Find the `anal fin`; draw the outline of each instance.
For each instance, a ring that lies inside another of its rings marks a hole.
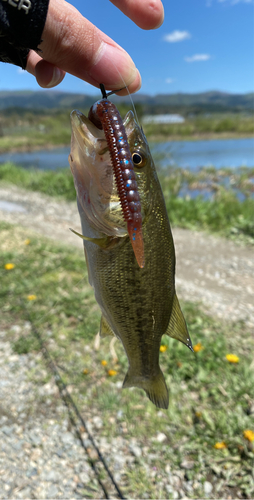
[[[185,320],[182,312],[180,306],[176,293],[175,292],[173,302],[172,311],[168,327],[165,334],[172,338],[176,339],[185,344],[190,350],[194,352],[193,350],[192,343],[190,338]]]
[[[100,336],[102,337],[111,336],[109,335],[113,336],[115,335],[114,332],[103,315],[101,316],[100,329]]]

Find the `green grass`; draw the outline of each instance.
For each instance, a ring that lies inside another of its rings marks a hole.
[[[175,226],[200,230],[201,229],[227,236],[241,238],[251,243],[254,238],[254,207],[253,190],[254,168],[241,168],[237,172],[232,169],[223,169],[219,171],[210,166],[196,173],[181,169],[171,169],[169,174],[161,178],[162,185],[170,222]],[[38,191],[53,196],[58,196],[70,201],[77,199],[70,170],[66,169],[55,171],[26,170],[11,163],[0,165],[0,182],[8,182],[33,191]],[[208,190],[212,195],[211,200],[206,200],[201,196],[192,199],[190,196],[178,197],[182,188],[187,188],[190,192],[195,189],[200,189],[204,194]],[[239,201],[236,190],[244,197],[244,201]],[[226,177],[229,185],[224,187]]]
[[[87,279],[87,273],[83,255],[76,250],[54,244],[46,239],[34,237],[27,229],[0,223],[0,328],[6,331],[6,337],[18,354],[36,351],[39,347],[36,339],[31,332],[17,333],[11,329],[12,324],[24,325],[27,320],[40,331],[48,345],[51,355],[57,364],[67,385],[74,387],[73,397],[82,411],[88,408],[91,416],[99,415],[104,424],[97,435],[109,439],[120,435],[128,440],[135,438],[138,444],[144,451],[142,456],[127,467],[124,483],[125,494],[132,498],[142,498],[145,492],[151,498],[169,498],[169,494],[160,485],[159,477],[166,478],[169,463],[172,472],[177,471],[184,460],[194,461],[194,467],[186,472],[189,480],[211,481],[215,488],[220,484],[222,489],[215,498],[221,498],[240,490],[244,498],[251,498],[253,491],[253,481],[251,473],[254,457],[252,445],[243,436],[243,430],[254,428],[250,410],[254,384],[253,359],[253,335],[243,323],[227,324],[204,314],[196,304],[182,303],[194,346],[201,342],[202,349],[194,355],[182,344],[167,337],[162,337],[162,344],[167,345],[167,350],[160,354],[160,364],[170,390],[170,402],[168,411],[161,411],[155,408],[141,390],[121,390],[117,383],[123,381],[127,368],[127,359],[119,341],[115,346],[119,361],[114,361],[109,352],[109,339],[102,340],[98,351],[94,346],[94,337],[99,327],[100,313]],[[152,467],[157,473],[156,480],[146,468],[146,454],[153,454]],[[239,356],[239,363],[230,364],[225,357],[229,352]],[[215,442],[226,442],[226,449],[218,450],[214,449]],[[166,440],[161,444],[156,438],[158,431],[166,434]],[[202,491],[194,488],[191,498],[203,497]],[[16,266],[10,270],[5,269],[5,263],[12,263]],[[108,369],[116,369],[116,376],[108,376]],[[37,296],[35,300],[27,299],[30,294]],[[107,360],[107,365],[102,367],[101,360]]]
[[[73,177],[69,169],[60,169],[56,171],[44,171],[36,169],[31,169],[27,170],[17,166],[9,162],[4,164],[0,165],[0,182],[3,181],[14,184],[28,190],[37,191],[41,192],[50,196],[60,196],[67,200],[71,201],[76,199],[76,194],[73,181]]]

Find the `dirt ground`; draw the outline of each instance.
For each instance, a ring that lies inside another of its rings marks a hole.
[[[174,228],[172,232],[175,242],[177,263],[176,276],[176,286],[179,297],[191,301],[200,302],[207,313],[229,320],[242,320],[250,326],[254,326],[254,254],[253,247],[248,246],[201,232],[196,232],[184,229]],[[81,240],[69,231],[70,227],[80,232],[80,224],[76,203],[60,201],[38,193],[23,190],[15,186],[2,185],[0,189],[0,220],[24,226],[29,230],[67,245],[72,245],[83,251]]]

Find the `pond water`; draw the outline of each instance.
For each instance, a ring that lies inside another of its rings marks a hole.
[[[242,139],[208,140],[204,141],[180,141],[157,143],[151,144],[151,148],[156,164],[159,164],[164,169],[170,166],[176,166],[193,170],[199,169],[201,167],[213,165],[217,169],[224,167],[236,168],[241,166],[254,167],[254,138],[244,138]],[[70,147],[64,147],[51,150],[42,150],[29,152],[11,153],[0,154],[0,164],[5,162],[10,161],[25,168],[35,167],[43,170],[53,170],[68,167],[68,156],[70,151]]]
[[[213,166],[216,168],[230,167],[231,168],[237,168],[241,166],[254,167],[254,138],[244,138],[242,139],[200,141],[179,141],[156,144],[153,147],[154,154],[162,155],[161,166],[166,169],[169,165],[178,166],[182,168],[187,168],[191,170],[195,170],[201,167]]]

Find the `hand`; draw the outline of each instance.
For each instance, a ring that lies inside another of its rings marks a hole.
[[[103,82],[106,88],[114,90],[123,87],[123,79],[127,84],[129,92],[136,92],[141,87],[141,77],[130,56],[116,43],[87,20],[71,5],[64,0],[50,0],[46,22],[42,36],[43,41],[39,47],[42,57],[32,50],[28,54],[26,70],[35,76],[39,85],[45,88],[50,88],[59,84],[67,72],[97,87]],[[153,29],[158,27],[162,24],[164,16],[163,6],[160,0],[111,0],[111,2],[136,23],[142,29]],[[124,95],[128,92],[124,90],[120,93]]]

